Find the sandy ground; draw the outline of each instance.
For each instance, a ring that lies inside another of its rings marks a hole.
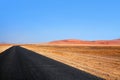
[[[23,47],[36,52],[40,54],[48,57],[61,62],[76,68],[90,73],[105,79],[108,80],[120,80],[120,46],[97,46],[99,45],[95,46],[96,45],[92,46],[84,45],[85,46],[79,45],[80,46],[76,45],[69,46],[67,45],[58,45],[60,46],[56,45],[22,45],[22,47]]]
[[[13,45],[1,45],[0,43],[0,53],[7,49],[11,47]]]

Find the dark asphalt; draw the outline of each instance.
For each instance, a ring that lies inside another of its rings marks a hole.
[[[0,55],[0,80],[103,80],[103,79],[90,74],[80,70],[74,68],[59,62],[54,60],[41,55],[26,49],[18,46],[13,46],[15,47],[12,47],[8,49],[1,54]]]

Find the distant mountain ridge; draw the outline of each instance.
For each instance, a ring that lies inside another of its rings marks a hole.
[[[108,40],[102,40],[88,41],[84,40],[72,39],[65,39],[67,40],[62,40],[52,41],[47,44],[101,44],[108,45],[110,44],[113,45],[111,44],[116,45],[120,45],[120,39]]]

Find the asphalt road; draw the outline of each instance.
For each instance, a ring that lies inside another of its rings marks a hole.
[[[41,55],[26,49],[18,46],[14,46],[10,48],[5,51],[1,54],[0,55],[0,80],[103,80],[103,79],[90,74],[80,70],[74,68],[59,62],[54,60]]]

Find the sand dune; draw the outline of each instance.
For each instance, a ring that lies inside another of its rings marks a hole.
[[[52,41],[47,44],[97,44],[110,45],[120,45],[120,39],[108,40],[103,40],[89,41],[82,40],[72,39],[67,39],[65,40]]]

